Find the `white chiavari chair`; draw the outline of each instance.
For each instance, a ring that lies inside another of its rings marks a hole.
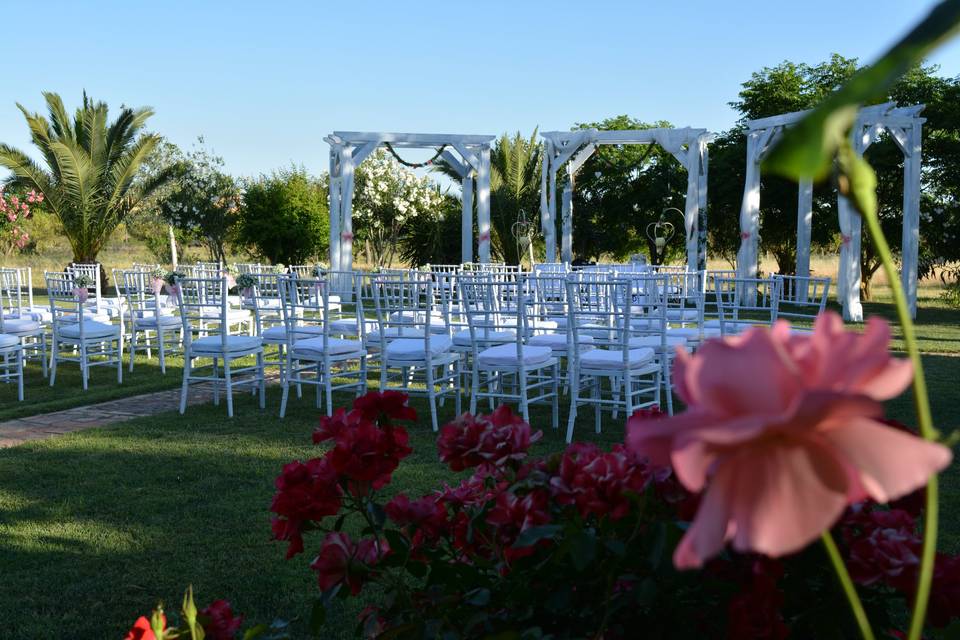
[[[144,352],[147,358],[151,359],[153,348],[157,350],[161,373],[166,374],[166,358],[180,349],[182,332],[181,321],[174,313],[175,309],[165,304],[161,296],[162,282],[154,278],[152,271],[132,270],[113,270],[114,281],[125,301],[125,310],[122,325],[128,343],[129,363],[128,368],[132,373],[137,352]],[[139,343],[142,336],[143,344]]]
[[[631,346],[630,312],[632,301],[632,289],[630,280],[583,274],[567,279],[569,324],[572,334],[572,344],[579,344],[582,333],[594,337],[589,350],[572,349],[570,360],[571,397],[566,442],[572,441],[575,422],[581,405],[594,405],[596,433],[600,433],[602,409],[609,408],[615,415],[622,407],[628,417],[636,409],[657,405],[659,401],[662,367],[653,348]],[[608,394],[605,398],[603,386],[605,379],[608,383]]]
[[[486,398],[495,403],[516,402],[525,421],[530,421],[529,406],[535,403],[550,403],[552,411],[552,427],[557,429],[559,416],[559,362],[550,346],[531,345],[526,341],[533,331],[528,313],[527,293],[522,283],[513,278],[499,278],[493,273],[478,273],[460,278],[459,285],[471,336],[470,411],[475,414],[478,401]]]
[[[333,411],[333,391],[353,391],[359,396],[366,392],[367,370],[367,355],[362,341],[333,337],[328,320],[330,312],[329,300],[331,283],[327,279],[303,277],[293,273],[279,277],[285,335],[285,372],[281,381],[283,391],[279,416],[284,418],[291,384],[299,389],[302,384],[316,385],[316,400],[318,410],[324,403],[328,417]],[[356,369],[349,367],[354,361],[358,364]]]
[[[14,268],[0,268],[0,334],[12,335],[18,338],[21,348],[18,353],[26,360],[35,360],[40,362],[42,375],[47,377],[47,331],[38,314],[34,312],[31,299],[32,293],[27,296],[22,279],[24,274],[22,269]],[[47,319],[52,317],[48,309],[46,315]]]
[[[372,283],[378,325],[377,330],[380,352],[380,390],[401,390],[412,395],[425,395],[429,402],[433,430],[438,431],[437,403],[452,395],[456,404],[456,412],[460,411],[459,367],[460,355],[452,350],[452,340],[449,334],[450,327],[443,322],[447,314],[443,309],[436,309],[433,291],[435,284],[431,276],[416,271],[400,275],[377,275]],[[413,385],[422,381],[424,389]]]
[[[792,331],[799,333],[807,333],[811,330],[814,319],[825,311],[831,282],[830,278],[825,277],[797,276],[773,275],[777,283],[776,319],[789,319],[793,325],[798,321],[803,325],[799,327],[793,326]]]
[[[228,283],[226,277],[202,278],[184,277],[174,287],[174,294],[177,301],[183,332],[184,366],[179,413],[185,413],[190,385],[207,382],[212,383],[214,404],[218,406],[221,385],[226,393],[228,417],[233,417],[233,388],[243,386],[251,386],[259,389],[259,405],[261,409],[265,407],[265,386],[262,339],[258,336],[232,335],[229,329],[233,326],[228,299]],[[234,367],[234,361],[249,357],[255,357],[254,365],[241,363],[239,367]],[[211,372],[207,375],[202,374],[205,367],[194,362],[211,360]]]
[[[719,314],[717,322],[721,335],[725,336],[738,334],[754,326],[771,326],[777,318],[778,288],[778,281],[772,277],[766,278],[732,278],[716,277],[714,281],[717,288],[715,292]]]
[[[117,366],[117,382],[122,384],[122,372],[123,338],[120,326],[96,319],[90,315],[93,310],[85,308],[85,304],[77,294],[79,290],[74,281],[74,272],[56,273],[47,272],[45,277],[52,318],[52,332],[50,386],[54,386],[58,364],[62,362],[77,362],[80,366],[83,390],[88,388],[90,368],[96,366]]]

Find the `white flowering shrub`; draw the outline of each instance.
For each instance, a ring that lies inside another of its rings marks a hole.
[[[383,150],[379,150],[357,168],[353,212],[354,226],[357,239],[363,242],[368,252],[368,258],[379,267],[391,264],[396,253],[398,241],[406,228],[427,217],[432,219],[440,214],[444,196],[428,177],[419,177],[413,172],[403,167]]]

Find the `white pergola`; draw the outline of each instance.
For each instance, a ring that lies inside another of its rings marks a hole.
[[[473,262],[473,216],[474,176],[476,180],[477,219],[479,236],[478,252],[479,262],[490,262],[490,145],[494,135],[472,135],[335,131],[324,139],[330,146],[330,265],[332,270],[351,270],[353,233],[352,210],[355,168],[374,152],[380,145],[389,143],[393,148],[445,148],[440,155],[460,174],[462,189],[462,262]]]
[[[576,173],[600,145],[658,144],[677,159],[688,172],[688,185],[684,209],[687,261],[691,269],[706,268],[706,219],[708,156],[707,146],[716,136],[705,129],[683,128],[653,128],[640,130],[607,130],[588,129],[560,132],[544,132],[543,168],[541,174],[541,227],[544,235],[547,262],[556,261],[555,221],[556,217],[556,184],[558,170],[566,163],[567,179],[562,196],[561,259],[566,262],[572,261],[573,209],[572,198]]]
[[[925,105],[898,107],[892,102],[861,108],[851,132],[852,145],[860,156],[886,130],[904,155],[902,263],[901,277],[912,315],[916,314],[921,158],[921,130],[924,119],[919,116]],[[786,128],[802,119],[809,111],[801,111],[747,121],[747,159],[745,184],[740,216],[741,244],[737,260],[738,276],[756,278],[758,267],[760,212],[760,162],[778,140]],[[863,320],[860,290],[861,219],[847,199],[841,196],[838,200],[838,219],[842,238],[837,281],[837,298],[842,303],[844,319],[859,322]],[[796,263],[796,275],[809,276],[813,188],[810,179],[799,182]]]

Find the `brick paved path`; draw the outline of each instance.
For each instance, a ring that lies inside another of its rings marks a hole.
[[[0,448],[14,446],[28,441],[43,439],[70,432],[121,422],[140,417],[147,416],[176,409],[179,405],[180,388],[140,395],[49,413],[20,418],[0,423]],[[202,404],[212,400],[212,389],[207,385],[192,386],[188,399],[188,405]]]

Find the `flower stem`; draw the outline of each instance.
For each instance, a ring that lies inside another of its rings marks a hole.
[[[866,640],[876,640],[865,611],[838,549],[829,530],[822,534],[821,538],[849,603],[862,636]]]
[[[895,307],[902,331],[906,352],[912,364],[914,373],[913,388],[914,401],[920,434],[925,440],[934,441],[938,435],[933,425],[928,392],[914,326],[901,282],[896,271],[891,251],[879,223],[875,206],[865,206],[853,199],[855,205],[866,222],[868,231],[881,262],[892,291]],[[926,615],[934,568],[938,527],[938,477],[934,473],[927,482],[924,524],[924,535],[917,589],[908,637],[909,640],[920,640]]]

